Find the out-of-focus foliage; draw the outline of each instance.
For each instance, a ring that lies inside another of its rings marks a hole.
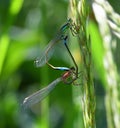
[[[74,122],[74,118],[76,118],[77,109],[73,107],[71,85],[70,86],[60,83],[50,95],[50,100],[47,99],[41,103],[37,104],[27,111],[22,109],[22,103],[24,98],[30,94],[43,87],[48,85],[52,81],[58,77],[62,74],[62,72],[53,70],[47,66],[40,68],[36,68],[34,65],[34,61],[37,56],[39,56],[44,47],[56,34],[62,24],[66,22],[67,18],[68,9],[69,1],[65,0],[23,0],[1,0],[0,3],[0,127],[3,128],[9,127],[14,128],[22,127],[20,128],[32,128],[39,127],[43,128],[47,127],[56,128],[72,128],[76,126],[76,122]],[[97,77],[95,77],[95,83],[97,99],[97,109],[96,116],[97,128],[99,127],[106,128],[106,120],[105,109],[103,101],[104,92],[102,84],[103,84],[103,71],[99,72],[95,69],[95,73]],[[61,48],[55,55],[51,62],[59,66],[70,66],[69,61],[70,58],[67,59],[66,54]],[[101,39],[97,24],[94,20],[92,10],[90,19],[92,19],[91,26],[91,34],[94,38],[94,42],[101,42]],[[119,4],[116,1],[110,0],[111,4],[118,13],[120,12]],[[94,50],[100,48],[100,52],[98,49],[96,54],[100,54],[101,56],[102,45],[98,44]],[[97,68],[99,69],[100,63],[100,58],[94,58],[95,61],[99,63]],[[119,60],[117,64],[119,66]],[[119,54],[115,52],[117,55]]]

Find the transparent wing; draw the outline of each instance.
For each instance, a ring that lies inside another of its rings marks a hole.
[[[50,41],[50,42],[43,51],[40,57],[37,58],[34,63],[35,63],[36,67],[41,67],[47,63],[45,62],[48,62],[52,56],[54,52],[55,45],[61,40],[61,35],[57,35],[59,36],[56,36],[56,38]]]
[[[23,106],[24,108],[28,108],[28,107],[32,106],[32,105],[37,103],[44,99],[54,88],[61,80],[62,82],[62,78],[60,78],[62,77],[58,78],[51,83],[46,87],[34,93],[28,97],[25,98],[23,102]]]
[[[45,63],[46,65],[46,61],[47,63],[53,54],[54,50],[54,48],[55,44],[59,41],[63,39],[64,36],[65,38],[65,34],[69,27],[70,28],[71,28],[72,22],[72,20],[70,19],[66,22],[67,23],[63,25],[60,29],[56,37],[51,41],[50,42],[47,46],[43,52],[40,57],[35,60],[35,65],[38,67],[40,67],[44,65]]]

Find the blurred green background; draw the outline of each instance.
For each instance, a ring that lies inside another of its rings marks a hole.
[[[25,97],[29,95],[43,87],[48,85],[52,81],[61,75],[63,73],[60,71],[55,71],[50,68],[46,65],[41,68],[36,68],[34,65],[34,61],[36,57],[40,55],[41,52],[48,42],[55,36],[61,25],[63,25],[67,19],[69,0],[28,0],[0,0],[0,127],[3,128],[45,128],[49,127],[54,128],[71,128],[75,127],[75,119],[77,115],[78,109],[75,108],[72,99],[72,86],[66,86],[62,83],[59,84],[49,96],[49,98],[47,98],[42,102],[34,106],[28,110],[24,110],[22,107],[22,103]],[[94,71],[96,75],[97,73],[97,78],[95,78],[95,87],[97,103],[96,120],[97,128],[106,128],[107,126],[106,115],[104,103],[104,94],[105,94],[103,85],[98,73],[95,69]],[[60,49],[54,58],[52,58],[51,62],[56,65],[61,66],[70,66],[70,61],[66,59],[66,54],[62,49],[62,56]],[[119,13],[120,11],[119,5],[116,1],[110,0],[110,2],[115,10]],[[91,19],[93,23],[93,30],[96,29],[96,34],[100,35],[98,31],[97,24],[94,18],[91,16]],[[94,36],[95,40],[100,41],[98,36]],[[83,120],[81,120],[81,128],[83,124]],[[115,54],[118,55],[117,51]],[[90,14],[93,15],[91,11]],[[57,57],[59,55],[60,59]]]

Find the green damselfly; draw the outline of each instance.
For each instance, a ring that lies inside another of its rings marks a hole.
[[[55,45],[56,45],[61,41],[65,42],[63,43],[67,49],[70,54],[70,50],[68,48],[66,41],[66,37],[67,37],[66,33],[68,29],[70,29],[72,33],[76,34],[74,31],[74,27],[73,27],[74,25],[72,21],[72,19],[69,19],[66,24],[63,25],[60,29],[56,37],[52,40],[51,40],[43,51],[40,57],[37,58],[34,62],[36,66],[37,67],[41,67],[46,64],[47,64],[54,69],[58,70],[69,71],[69,68],[65,67],[56,67],[51,64],[48,62],[51,58],[53,54]]]

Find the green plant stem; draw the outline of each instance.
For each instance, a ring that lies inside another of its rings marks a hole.
[[[80,47],[82,62],[83,82],[82,84],[83,88],[83,99],[82,97],[83,105],[83,114],[84,124],[85,128],[94,128],[96,127],[95,118],[95,106],[96,108],[95,100],[95,96],[93,80],[92,71],[91,47],[90,38],[88,33],[87,32],[87,27],[86,25],[88,17],[88,5],[86,4],[86,0],[82,0],[78,2],[76,1],[78,0],[71,0],[71,6],[72,14],[72,18],[75,24],[75,29],[77,33],[78,41]]]
[[[114,39],[113,41],[113,37],[112,33],[114,33],[115,29],[108,23],[114,22],[114,26],[116,26],[116,32],[120,33],[119,32],[119,30],[120,22],[115,22],[118,21],[119,21],[120,17],[118,14],[116,14],[108,2],[104,0],[103,1],[95,0],[95,2],[93,4],[93,8],[95,15],[96,18],[98,22],[100,30],[101,35],[103,40],[104,54],[103,60],[100,60],[103,62],[104,68],[103,66],[106,75],[105,76],[105,82],[102,82],[107,84],[105,85],[104,85],[106,93],[105,102],[107,115],[107,119],[108,127],[111,128],[119,128],[120,126],[120,100],[119,96],[120,82],[119,84],[120,79],[118,76],[117,67],[114,61],[111,46],[115,41]],[[97,12],[101,12],[101,15],[98,16],[99,13]],[[120,34],[114,34],[117,36]]]

